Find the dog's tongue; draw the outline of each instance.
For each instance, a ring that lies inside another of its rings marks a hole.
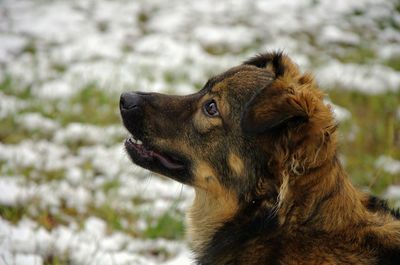
[[[154,152],[153,151],[152,156],[157,158],[164,166],[170,169],[180,169],[184,168],[184,166],[173,162],[171,161],[166,157],[156,152]]]

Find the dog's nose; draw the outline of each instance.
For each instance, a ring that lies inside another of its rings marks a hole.
[[[121,94],[120,101],[120,109],[123,110],[131,110],[137,108],[139,108],[142,101],[141,97],[137,94],[132,92],[125,92]]]

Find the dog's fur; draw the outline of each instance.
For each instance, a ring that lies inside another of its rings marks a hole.
[[[135,139],[139,139],[144,143],[140,148],[127,139],[126,148],[133,161],[139,165],[193,187],[196,194],[193,205],[188,214],[188,235],[197,263],[202,265],[247,264],[400,264],[400,224],[398,212],[389,209],[385,202],[355,189],[341,166],[337,152],[337,125],[330,107],[323,102],[323,94],[318,88],[312,75],[308,73],[302,74],[289,57],[279,52],[259,55],[209,80],[200,92],[187,96],[170,96],[159,94],[124,94],[121,98],[121,112],[124,123]]]

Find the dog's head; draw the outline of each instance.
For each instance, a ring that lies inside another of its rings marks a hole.
[[[123,123],[132,135],[125,143],[126,149],[133,162],[140,166],[201,190],[205,190],[211,196],[217,197],[232,193],[237,200],[244,203],[267,197],[272,202],[283,196],[291,177],[296,178],[320,166],[334,155],[336,145],[334,132],[336,127],[331,111],[323,102],[323,95],[318,89],[310,74],[301,74],[295,64],[285,55],[279,52],[259,55],[238,66],[210,79],[199,93],[183,96],[174,96],[152,93],[125,93],[121,95],[120,106]]]

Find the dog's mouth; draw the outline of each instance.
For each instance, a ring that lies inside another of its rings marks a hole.
[[[129,155],[134,163],[140,166],[150,170],[167,176],[175,179],[182,182],[186,182],[184,177],[187,177],[188,173],[188,161],[179,155],[174,153],[161,151],[145,143],[138,139],[133,136],[129,136],[125,141],[125,147]]]

